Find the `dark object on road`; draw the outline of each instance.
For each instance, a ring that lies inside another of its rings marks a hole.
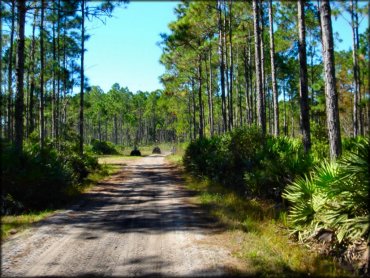
[[[134,150],[131,151],[130,156],[141,156],[141,153],[135,146]]]
[[[161,154],[161,151],[159,147],[158,146],[154,148],[152,152],[154,154]]]

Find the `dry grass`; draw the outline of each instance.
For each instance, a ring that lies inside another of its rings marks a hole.
[[[276,212],[274,203],[242,197],[231,191],[219,185],[206,181],[196,181],[191,178],[187,177],[187,184],[189,189],[198,191],[198,195],[197,202],[203,206],[227,228],[221,239],[224,245],[228,247],[236,257],[243,261],[244,265],[242,275],[281,276],[298,276],[302,275],[325,276],[347,276],[350,274],[343,269],[331,258],[325,258],[311,251],[306,247],[298,243],[289,236],[289,232],[284,225],[284,213],[280,214]]]

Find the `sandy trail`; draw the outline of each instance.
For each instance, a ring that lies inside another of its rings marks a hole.
[[[137,276],[209,276],[226,275],[227,265],[232,259],[228,251],[222,248],[222,244],[207,244],[207,237],[219,232],[219,228],[215,227],[200,208],[187,202],[192,195],[181,186],[181,179],[170,165],[166,164],[163,156],[157,155],[134,160],[120,172],[101,183],[83,197],[81,201],[69,209],[56,214],[39,223],[32,228],[5,241],[2,246],[1,270],[2,276]]]

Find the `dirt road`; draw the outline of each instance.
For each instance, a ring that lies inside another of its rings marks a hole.
[[[163,155],[145,157],[133,161],[120,172],[101,183],[83,197],[83,199],[68,210],[58,213],[39,223],[34,227],[7,240],[2,246],[1,270],[2,276],[172,276],[208,276],[227,275],[226,270],[233,260],[229,252],[222,247],[222,243],[216,244],[207,242],[207,237],[219,232],[219,228],[215,227],[200,208],[188,202],[192,194],[181,187],[181,179],[170,165],[166,164]]]

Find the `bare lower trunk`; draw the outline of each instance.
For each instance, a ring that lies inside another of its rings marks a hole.
[[[252,124],[251,113],[251,109],[250,96],[249,96],[251,93],[249,89],[249,69],[250,71],[249,62],[249,58],[247,55],[247,51],[246,46],[244,46],[243,53],[244,74],[244,79],[245,83],[244,84],[246,107],[246,116],[247,124],[250,125]]]
[[[84,132],[84,48],[85,24],[84,25],[85,18],[85,0],[82,0],[81,4],[82,16],[82,24],[81,28],[82,32],[81,37],[81,61],[80,80],[81,78],[80,87],[80,100],[79,119],[79,133],[80,137],[79,146],[79,151],[81,155],[83,154]]]
[[[261,70],[261,59],[260,52],[261,50],[259,37],[260,39],[259,16],[259,9],[257,0],[253,0],[253,9],[254,27],[255,49],[255,65],[256,77],[256,81],[257,113],[257,121],[259,128],[260,126],[264,135],[266,132],[266,125],[264,115],[264,107],[263,94]]]
[[[44,146],[45,129],[44,126],[44,70],[45,72],[44,65],[44,18],[45,6],[45,2],[46,1],[42,0],[41,7],[41,15],[40,36],[40,67],[41,65],[40,74],[40,100],[39,121],[39,139],[41,148],[45,147]]]
[[[334,62],[334,50],[330,4],[328,0],[322,0],[320,7],[320,12],[322,36],[323,62],[324,61],[326,107],[328,133],[331,159],[334,160],[341,154],[341,145],[340,124],[339,120],[338,97],[336,89],[336,84]]]
[[[265,67],[264,48],[265,48],[264,43],[263,37],[264,31],[263,10],[263,1],[259,0],[259,14],[260,30],[259,34],[260,48],[260,59],[261,57],[260,64],[261,77],[262,95],[262,99],[263,115],[262,115],[264,123],[265,128],[264,128],[266,133],[266,100],[265,71]]]
[[[303,142],[304,149],[306,153],[310,150],[311,146],[310,129],[309,115],[308,92],[307,64],[306,47],[306,43],[305,38],[306,34],[305,27],[305,15],[304,10],[305,0],[300,0],[297,2],[298,8],[298,18],[299,40],[298,46],[299,48],[300,76],[300,125]]]
[[[202,91],[202,65],[201,61],[202,61],[201,57],[199,54],[198,61],[198,80],[199,84],[198,91],[199,111],[199,138],[203,138],[203,131],[204,127],[203,125],[204,121],[203,110]]]
[[[276,79],[275,60],[275,51],[274,40],[273,19],[272,0],[269,0],[269,17],[270,45],[270,50],[271,70],[272,86],[273,100],[274,122],[274,135],[277,136],[279,135],[279,117],[278,96],[278,91]]]
[[[356,11],[355,10],[354,2],[355,1],[351,0],[351,12],[352,34],[352,43],[353,48],[352,49],[353,67],[354,81],[353,102],[353,133],[354,137],[358,136],[360,134],[359,127],[359,75],[359,71],[357,53],[357,44],[356,42],[358,38],[356,38],[356,28],[358,28],[356,25],[355,15]]]
[[[11,24],[10,41],[9,53],[8,72],[8,87],[7,118],[7,136],[9,140],[13,140],[13,127],[12,120],[13,122],[12,114],[13,90],[12,85],[13,61],[13,47],[14,43],[15,21],[15,17],[16,19],[15,10],[15,5],[16,5],[14,0],[12,0],[11,4],[12,6],[11,18],[12,18]]]
[[[23,148],[23,123],[24,101],[24,59],[25,37],[25,23],[26,9],[25,0],[17,1],[17,13],[18,11],[17,22],[18,35],[17,42],[17,58],[16,63],[17,93],[15,103],[15,146],[17,151],[21,152]]]
[[[220,75],[221,95],[221,100],[222,104],[221,107],[222,113],[223,131],[224,133],[227,129],[227,109],[226,105],[225,88],[225,70],[224,53],[224,49],[222,39],[223,35],[222,18],[222,14],[221,3],[219,0],[218,5],[218,19],[219,39],[219,49],[220,55],[219,53],[220,61]]]
[[[233,120],[234,122],[233,115],[233,72],[234,68],[233,55],[232,31],[232,2],[233,1],[229,0],[229,58],[230,62],[229,73],[229,126],[231,130],[233,127]]]

